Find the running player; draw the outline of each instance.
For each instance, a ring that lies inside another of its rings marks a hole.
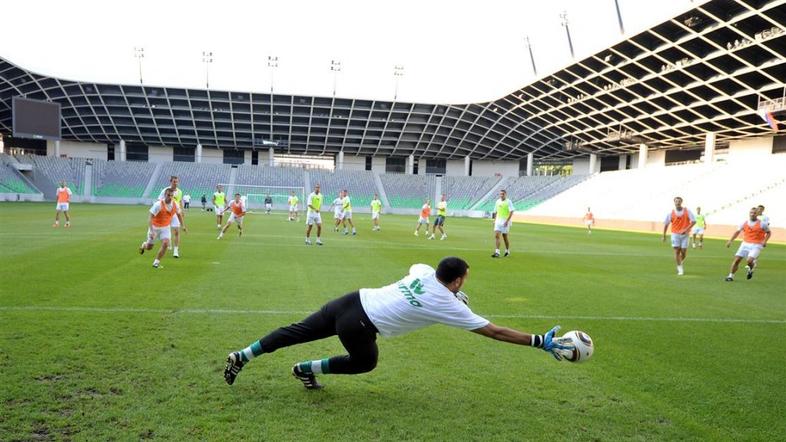
[[[671,224],[671,243],[675,253],[675,259],[677,267],[677,275],[684,275],[684,269],[683,265],[687,252],[689,237],[689,233],[695,224],[695,216],[690,210],[682,206],[683,200],[680,196],[674,198],[675,208],[665,216],[662,241],[666,242],[666,232]]]
[[[339,226],[342,220],[343,204],[343,191],[339,191],[337,198],[334,199],[331,204],[330,209],[332,209],[334,216],[334,231],[337,232],[339,231]]]
[[[310,237],[313,225],[317,224],[316,244],[322,246],[321,235],[322,223],[320,211],[323,200],[323,194],[320,193],[320,185],[316,184],[313,192],[308,196],[307,203],[307,218],[306,225],[307,223],[305,243],[307,245],[311,245]]]
[[[55,228],[59,226],[59,218],[62,211],[65,218],[65,226],[66,228],[70,227],[70,217],[69,213],[70,199],[72,192],[64,180],[60,180],[59,186],[56,190],[56,214],[55,221],[53,225]]]
[[[757,205],[757,219],[758,219],[769,225],[770,221],[768,216],[764,215],[765,206],[761,205]]]
[[[179,218],[183,231],[187,231],[180,207],[177,202],[173,199],[173,191],[168,188],[164,188],[164,197],[153,204],[149,210],[148,228],[146,240],[141,245],[139,249],[139,254],[144,254],[145,250],[151,250],[156,239],[161,240],[161,246],[152,264],[154,268],[160,268],[160,260],[164,257],[169,246],[171,235],[170,225],[173,218]]]
[[[220,240],[228,229],[233,223],[236,223],[238,228],[238,237],[242,236],[243,220],[246,213],[246,206],[244,201],[242,201],[240,193],[235,193],[234,198],[230,203],[225,210],[230,210],[231,212],[226,224],[220,232],[217,238]]]
[[[231,386],[241,370],[250,360],[286,347],[322,339],[337,335],[348,354],[328,358],[299,362],[292,367],[291,372],[308,390],[322,388],[315,375],[323,374],[358,374],[372,371],[376,367],[378,359],[377,334],[386,337],[397,336],[438,323],[466,330],[495,340],[542,349],[559,360],[576,350],[572,343],[555,336],[560,326],[554,327],[543,335],[534,335],[499,326],[476,314],[469,308],[467,295],[460,291],[468,276],[469,265],[458,257],[448,257],[441,260],[436,270],[424,264],[416,264],[410,267],[408,274],[398,281],[381,288],[360,289],[329,302],[318,311],[298,323],[276,329],[243,349],[230,353],[227,358],[223,378]]]
[[[500,197],[495,203],[495,208],[491,218],[495,220],[494,228],[495,236],[495,251],[491,258],[498,258],[500,255],[500,236],[504,240],[505,246],[504,257],[510,256],[509,233],[511,219],[515,209],[512,203],[507,197],[507,193],[504,189],[500,191]]]
[[[266,214],[270,214],[272,207],[273,202],[272,197],[268,194],[267,194],[264,200]]]
[[[727,249],[742,231],[743,235],[743,241],[736,253],[728,275],[724,280],[730,282],[734,281],[734,276],[742,259],[747,259],[747,264],[745,268],[747,272],[747,279],[751,279],[758,262],[758,257],[770,238],[771,234],[768,223],[758,218],[760,213],[759,208],[753,206],[749,213],[749,219],[742,223],[729,240],[726,244]]]
[[[419,231],[421,226],[425,225],[425,234],[427,238],[429,234],[429,219],[431,211],[430,202],[428,199],[426,199],[421,209],[421,210],[414,234],[415,236],[419,236]]]
[[[289,221],[296,221],[298,214],[298,207],[299,199],[296,195],[294,191],[291,191],[288,198],[289,212]]]
[[[348,236],[347,221],[352,229],[352,236],[356,235],[356,229],[353,223],[352,218],[352,209],[351,200],[347,189],[343,189],[342,210],[342,221],[344,230],[343,234]]]
[[[221,185],[216,185],[216,192],[214,192],[212,199],[212,204],[213,204],[216,217],[217,226],[218,230],[222,228],[223,216],[223,212],[226,205],[226,196]]]
[[[434,240],[437,227],[440,230],[441,234],[440,240],[445,240],[447,236],[444,231],[444,225],[445,219],[447,215],[447,206],[446,195],[442,193],[441,197],[441,201],[437,205],[437,215],[435,219],[434,225],[432,227],[432,233],[428,239]]]
[[[380,216],[382,208],[382,203],[379,199],[377,194],[375,193],[373,198],[370,204],[371,208],[372,227],[372,231],[380,231]]]
[[[589,206],[583,218],[584,223],[588,230],[588,234],[590,234],[591,236],[593,226],[595,221],[594,216],[590,208]]]
[[[692,248],[697,248],[697,244],[700,249],[703,249],[703,241],[705,230],[707,226],[706,221],[706,217],[701,212],[701,207],[697,207],[695,217],[696,222],[693,228],[692,233]]]
[[[185,218],[181,210],[181,216],[171,218],[172,223],[171,226],[173,234],[173,258],[179,258],[180,232],[180,219]],[[167,188],[172,189],[172,199],[177,203],[178,207],[182,207],[182,200],[183,194],[182,190],[178,188],[179,180],[178,176],[170,176],[170,186],[162,190],[159,196],[159,200],[164,199],[164,194]]]

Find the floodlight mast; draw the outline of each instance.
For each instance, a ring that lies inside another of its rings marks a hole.
[[[271,140],[273,140],[273,126],[274,104],[273,106],[274,98],[274,74],[275,70],[279,67],[279,56],[267,56],[267,65],[270,70],[270,115],[269,128],[270,132],[269,135]]]
[[[338,60],[331,60],[330,70],[333,72],[333,97],[335,98],[336,94],[337,80],[337,75],[342,69],[342,62]]]
[[[205,65],[206,90],[209,89],[209,67],[213,62],[213,51],[202,51],[202,61]]]
[[[526,36],[525,38],[529,54],[531,61],[533,72],[533,73],[537,78],[537,71],[533,53],[529,37],[530,36]]]
[[[569,23],[566,10],[560,13],[561,24],[565,29],[571,55],[572,58],[575,58],[574,50],[573,46],[570,32],[569,27]]]
[[[395,84],[394,101],[396,101],[398,96],[399,88],[399,83],[402,76],[403,78],[404,72],[404,66],[402,65],[395,65],[394,67],[394,71],[393,76],[394,74]]]
[[[614,0],[616,11],[618,22],[620,33],[622,35],[626,34],[625,33],[624,25],[618,0]]]
[[[138,61],[138,65],[139,77],[140,85],[143,84],[142,67],[142,61],[144,57],[144,48],[142,47],[135,47],[134,50],[134,56],[137,60]]]

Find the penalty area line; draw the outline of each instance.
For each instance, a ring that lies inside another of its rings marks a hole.
[[[79,307],[57,306],[0,306],[0,312],[48,312],[105,313],[140,313],[163,314],[214,314],[219,315],[234,314],[257,315],[307,315],[314,312],[308,311],[286,310],[221,309],[201,308],[163,309],[128,307]],[[772,324],[786,324],[786,319],[740,318],[710,318],[688,317],[654,317],[632,316],[584,316],[568,315],[564,316],[550,315],[520,314],[485,314],[486,318],[549,320],[573,320],[606,321],[657,322],[714,323]]]

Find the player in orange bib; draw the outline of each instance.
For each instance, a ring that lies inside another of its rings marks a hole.
[[[663,234],[662,241],[666,242],[666,232],[671,224],[671,240],[675,255],[675,259],[677,266],[677,274],[681,276],[684,272],[683,263],[686,256],[691,228],[695,225],[695,216],[690,210],[682,206],[683,200],[680,196],[674,198],[674,203],[675,207],[671,212],[667,214],[664,223]]]
[[[725,245],[728,248],[742,231],[743,235],[743,241],[736,253],[728,275],[724,280],[730,282],[734,281],[734,276],[742,259],[747,259],[746,269],[747,273],[747,279],[751,279],[758,262],[758,257],[770,238],[771,234],[768,223],[765,220],[759,219],[759,209],[756,207],[752,207],[749,213],[749,219],[742,223]]]
[[[241,199],[240,193],[235,193],[233,202],[232,200],[224,211],[230,210],[231,212],[226,224],[218,235],[217,239],[221,239],[228,228],[234,223],[236,223],[238,228],[238,236],[242,236],[242,230],[243,220],[246,213],[246,207],[244,203]]]
[[[595,219],[594,221],[594,216],[590,208],[588,207],[586,213],[583,218],[584,223],[586,226],[588,230],[588,234],[592,234],[592,226],[594,225]]]
[[[149,211],[148,231],[146,240],[142,244],[139,249],[139,253],[143,254],[145,250],[151,250],[156,239],[161,239],[161,247],[153,263],[154,268],[160,268],[160,261],[167,251],[171,238],[171,232],[170,225],[174,217],[177,218],[183,231],[187,232],[184,222],[179,204],[173,198],[173,190],[167,187],[163,192],[164,198],[155,202],[151,207]]]
[[[419,236],[419,231],[422,225],[425,225],[425,233],[427,238],[429,234],[429,219],[431,211],[430,202],[428,199],[426,199],[421,209],[418,222],[414,234],[415,236]]]
[[[62,212],[66,220],[65,227],[70,227],[70,218],[69,211],[70,199],[72,192],[66,185],[65,181],[61,180],[59,184],[60,184],[56,191],[56,197],[57,201],[56,206],[56,218],[53,227],[58,227],[60,214]]]

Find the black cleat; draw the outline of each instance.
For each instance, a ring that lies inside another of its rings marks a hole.
[[[239,352],[233,352],[228,355],[226,362],[226,366],[224,372],[224,379],[228,385],[232,385],[234,382],[237,376],[242,369],[244,365]]]
[[[143,245],[139,247],[139,254],[142,255],[143,255],[145,250],[145,246],[143,243]]]
[[[500,257],[499,253],[496,253],[496,252],[491,255],[492,258],[496,258]]]
[[[753,275],[754,268],[750,266],[746,266],[746,269],[747,273],[746,277],[748,280],[752,279]]]
[[[313,374],[306,374],[302,372],[299,368],[298,364],[295,364],[292,369],[292,375],[297,379],[302,382],[305,388],[310,390],[313,389],[320,389],[324,387],[318,382]]]
[[[734,278],[732,277],[726,277],[725,280],[727,282],[733,282],[734,280]]]
[[[507,250],[504,254],[504,257],[508,257],[510,254],[509,250],[508,252]]]

